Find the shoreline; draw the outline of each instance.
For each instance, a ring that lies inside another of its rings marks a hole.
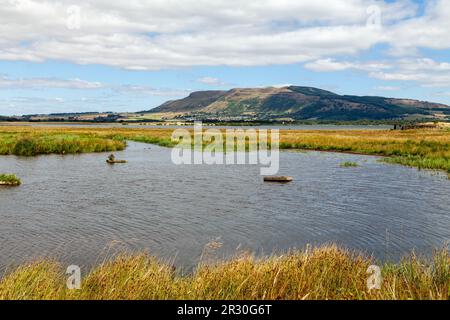
[[[450,174],[450,130],[442,129],[423,129],[402,131],[380,130],[280,130],[280,150],[295,150],[325,152],[382,157],[388,158],[389,162],[422,169],[439,170]],[[164,128],[106,128],[56,127],[44,126],[40,127],[24,126],[2,126],[0,130],[0,155],[14,155],[34,156],[40,154],[68,154],[118,151],[124,148],[126,140],[162,146],[171,148],[175,145],[170,138],[174,129]],[[21,142],[20,148],[16,145]]]

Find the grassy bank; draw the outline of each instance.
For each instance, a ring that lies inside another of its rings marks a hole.
[[[280,148],[340,152],[385,156],[388,162],[425,169],[444,170],[450,174],[450,130],[408,130],[404,131],[362,130],[321,131],[280,130]],[[171,142],[172,129],[141,129],[119,128],[76,128],[66,127],[62,128],[38,127],[0,127],[0,155],[10,154],[29,155],[55,153],[61,154],[68,153],[91,152],[120,150],[124,148],[126,139],[141,142],[154,144],[166,147],[173,147],[175,143]]]
[[[424,169],[441,170],[446,171],[450,176],[450,130],[428,130],[384,131],[378,130],[374,131],[366,130],[321,131],[280,130],[280,149],[285,150],[294,149],[349,153],[382,156],[387,157],[383,161]],[[165,129],[153,130],[130,130],[122,132],[127,138],[134,141],[155,144],[166,147],[173,147],[175,143],[171,141],[172,130]]]
[[[68,290],[63,267],[57,263],[44,261],[22,266],[6,275],[0,282],[0,299],[153,299],[197,299],[201,300],[220,299],[231,300],[278,299],[287,300],[310,299],[390,299],[394,300],[415,299],[449,299],[450,271],[450,257],[447,250],[437,251],[431,259],[420,259],[413,255],[398,264],[385,264],[382,268],[382,278],[381,289],[369,291],[367,287],[368,267],[374,264],[372,260],[359,254],[347,251],[333,245],[301,252],[295,252],[282,256],[259,259],[246,255],[212,266],[200,265],[194,274],[186,276],[177,275],[173,268],[147,255],[121,256],[110,262],[104,263],[83,276],[80,290]]]
[[[17,186],[21,184],[21,180],[15,175],[11,174],[0,174],[0,186],[3,185],[8,185]]]
[[[283,132],[280,147],[283,149],[299,149],[325,151],[342,152],[383,156],[387,157],[385,161],[398,164],[415,167],[421,169],[444,170],[450,174],[450,131],[446,130],[409,130],[407,131],[355,131],[313,132]]]
[[[101,152],[123,150],[125,147],[125,141],[118,139],[111,139],[97,136],[94,134],[76,134],[61,132],[50,132],[34,130],[29,132],[0,132],[0,155],[36,156],[42,154],[69,154],[82,153]]]

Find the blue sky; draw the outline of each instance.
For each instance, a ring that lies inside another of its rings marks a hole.
[[[100,111],[138,111],[151,109],[170,99],[178,99],[198,90],[224,90],[236,87],[253,87],[293,85],[315,86],[342,94],[373,95],[419,99],[450,104],[450,10],[445,0],[421,1],[404,0],[392,1],[362,0],[324,0],[317,4],[300,0],[272,1],[202,0],[146,1],[130,0],[125,4],[108,1],[78,1],[75,7],[68,1],[8,0],[0,9],[2,24],[0,28],[0,115],[11,115],[43,113]]]

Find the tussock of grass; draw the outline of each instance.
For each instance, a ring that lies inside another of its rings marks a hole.
[[[347,168],[352,167],[358,167],[359,165],[355,162],[345,162],[343,163],[339,166]]]
[[[21,184],[21,180],[15,175],[11,174],[0,174],[0,185],[2,184],[19,185]]]
[[[66,290],[64,272],[59,264],[52,262],[39,262],[21,267],[9,274],[0,281],[0,299],[128,299],[149,300],[180,299],[263,300],[334,299],[338,300],[357,299],[449,299],[450,271],[450,257],[447,249],[435,252],[433,259],[421,259],[413,255],[398,264],[387,264],[382,267],[383,280],[381,290],[367,291],[367,270],[370,265],[374,264],[373,260],[356,253],[341,249],[335,246],[328,246],[300,252],[296,251],[285,255],[259,259],[247,254],[213,266],[201,265],[192,275],[184,276],[179,275],[169,266],[145,254],[131,256],[123,255],[96,268],[83,278],[81,290]]]

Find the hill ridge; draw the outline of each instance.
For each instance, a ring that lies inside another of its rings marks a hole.
[[[404,98],[403,99],[373,96],[340,95],[333,92],[313,87],[293,85],[282,87],[246,88],[235,88],[228,90],[212,90],[192,92],[188,97],[182,99],[169,101],[156,108],[145,112],[162,114],[168,117],[183,119],[256,120],[276,120],[281,119],[308,120],[384,120],[414,118],[444,119],[450,117],[450,107],[443,104]]]

